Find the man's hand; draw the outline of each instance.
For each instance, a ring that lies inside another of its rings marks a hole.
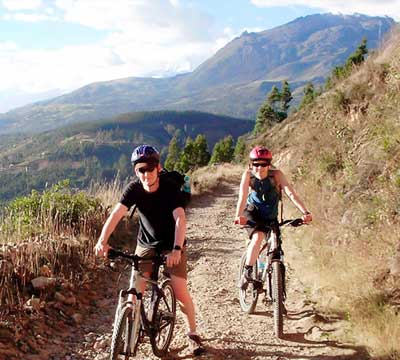
[[[246,225],[247,225],[247,221],[248,221],[247,217],[243,216],[239,216],[235,218],[234,223],[234,224],[243,226]]]
[[[305,224],[307,224],[311,222],[312,220],[312,214],[308,212],[302,216],[302,219]]]
[[[107,257],[108,251],[110,248],[111,247],[107,244],[105,244],[99,239],[95,246],[94,251],[95,249],[95,254],[96,256],[100,256]]]
[[[169,267],[171,267],[180,263],[181,259],[181,250],[173,250],[172,252],[167,255],[166,261],[166,265]]]

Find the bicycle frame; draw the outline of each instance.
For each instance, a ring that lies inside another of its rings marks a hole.
[[[133,306],[134,321],[130,332],[132,335],[129,340],[129,348],[125,348],[125,352],[129,351],[130,355],[135,355],[136,351],[136,344],[137,344],[141,326],[148,335],[150,337],[154,336],[154,331],[152,323],[154,312],[154,305],[157,298],[165,295],[163,291],[158,284],[158,274],[160,263],[153,263],[155,266],[152,277],[143,276],[143,273],[138,270],[139,258],[140,257],[128,255],[117,251],[113,250],[110,257],[115,257],[119,256],[129,260],[131,263],[131,271],[129,283],[129,288],[120,290],[113,328],[115,328],[122,310],[129,305]],[[143,303],[143,292],[137,290],[137,285],[142,282],[151,285],[151,301],[149,311],[147,315]],[[152,262],[152,260],[141,260],[145,262],[148,261]],[[130,298],[134,297],[133,302]]]
[[[275,261],[279,261],[282,265],[283,269],[285,269],[284,262],[284,253],[281,244],[281,239],[273,229],[271,228],[268,234],[266,233],[267,238],[266,238],[265,243],[261,248],[257,260],[259,262],[263,260],[261,259],[265,259],[265,266],[260,277],[257,273],[257,278],[262,282],[263,288],[266,292],[266,297],[267,295],[271,301],[272,297],[272,281],[271,277],[272,271],[272,263]],[[285,283],[285,276],[283,277],[284,283],[284,298],[286,298]]]

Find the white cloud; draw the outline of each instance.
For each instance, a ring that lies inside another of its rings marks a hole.
[[[251,3],[259,7],[276,7],[278,6],[282,7],[289,6],[306,6],[312,8],[320,9],[328,12],[348,14],[356,13],[360,13],[372,16],[384,16],[386,15],[398,20],[400,19],[400,0],[379,0],[381,1],[373,0],[280,0],[278,4],[275,0],[250,0]]]
[[[96,0],[55,0],[53,11],[43,7],[42,12],[35,12],[36,16],[47,16],[56,14],[66,22],[74,23],[104,31],[105,37],[96,43],[77,46],[65,46],[58,49],[45,50],[23,49],[10,42],[0,44],[0,92],[9,89],[17,89],[22,92],[40,93],[54,89],[64,89],[69,91],[89,83],[133,76],[168,76],[192,70],[235,36],[232,29],[218,32],[215,28],[212,18],[189,7],[182,7],[178,0]],[[23,18],[26,22],[29,18]]]
[[[5,8],[11,11],[25,10],[29,10],[36,9],[40,8],[43,4],[42,0],[3,0],[2,3]]]
[[[49,21],[53,21],[57,20],[52,16],[50,16],[43,14],[37,14],[17,13],[8,13],[3,16],[3,19],[7,21],[11,21],[16,20],[14,21],[29,22],[34,22]]]

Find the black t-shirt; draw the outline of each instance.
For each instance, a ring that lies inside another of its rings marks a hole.
[[[140,227],[138,235],[138,243],[147,248],[155,248],[160,251],[165,250],[171,250],[174,244],[175,230],[175,221],[173,215],[175,209],[184,205],[183,197],[180,190],[175,186],[167,181],[163,181],[161,176],[159,187],[156,192],[146,192],[139,181],[133,181],[127,185],[119,202],[129,208],[135,205],[137,206]]]

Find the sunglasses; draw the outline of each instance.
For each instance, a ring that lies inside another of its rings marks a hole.
[[[264,168],[271,165],[269,164],[271,163],[265,162],[261,162],[263,163],[252,163],[252,165],[251,163],[252,167],[260,167]]]
[[[138,168],[137,170],[142,174],[147,173],[145,172],[150,172],[154,171],[154,170],[156,167],[156,165],[148,165],[150,166],[142,167]]]

